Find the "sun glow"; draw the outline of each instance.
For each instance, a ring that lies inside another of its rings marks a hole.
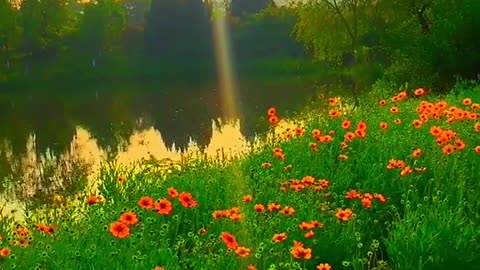
[[[237,96],[236,98],[235,82],[230,44],[229,35],[226,21],[226,17],[222,14],[219,14],[212,19],[213,35],[217,68],[217,72],[221,96],[222,104],[223,117],[232,120],[238,118],[239,113],[236,104]]]

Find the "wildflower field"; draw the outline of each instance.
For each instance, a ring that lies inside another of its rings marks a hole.
[[[349,114],[342,111],[339,97],[326,97],[322,100],[325,113],[312,111],[304,116],[305,125],[285,131],[283,139],[266,142],[260,150],[227,164],[197,161],[161,180],[151,174],[131,173],[120,168],[105,167],[100,180],[102,185],[98,194],[85,194],[81,205],[73,209],[60,206],[49,215],[27,217],[26,224],[1,223],[0,269],[164,269],[168,270],[207,269],[309,269],[313,270],[350,269],[406,269],[480,269],[480,85],[458,88],[444,96],[433,96],[424,88],[406,90],[386,97],[379,94]],[[274,107],[266,109],[266,117],[274,127],[283,116]]]

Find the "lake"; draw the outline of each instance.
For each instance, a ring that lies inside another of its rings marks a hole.
[[[222,148],[233,150],[241,148],[247,138],[251,138],[257,133],[266,131],[268,126],[265,116],[267,108],[274,106],[284,115],[299,109],[315,96],[315,89],[312,82],[293,80],[289,83],[281,82],[242,81],[236,85],[236,103],[239,114],[239,119],[223,119],[224,109],[222,105],[222,95],[215,82],[198,85],[190,85],[186,82],[168,86],[152,83],[133,84],[133,83],[90,86],[86,87],[73,86],[64,90],[36,89],[29,91],[0,93],[0,177],[2,177],[2,194],[19,198],[23,200],[35,197],[41,188],[52,185],[53,180],[68,177],[60,171],[72,165],[71,160],[80,160],[88,166],[92,173],[107,159],[115,159],[122,164],[128,164],[141,158],[152,156],[158,159],[166,158],[175,159],[180,151],[187,149],[192,143],[212,154],[217,153]]]

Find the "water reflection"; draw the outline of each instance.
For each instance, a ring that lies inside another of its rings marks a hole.
[[[0,204],[5,201],[13,202],[33,200],[42,196],[42,189],[49,187],[57,188],[63,194],[73,193],[79,179],[93,180],[101,163],[110,158],[122,165],[127,165],[136,159],[153,157],[159,159],[167,158],[178,160],[184,153],[192,153],[199,149],[203,150],[211,157],[218,155],[221,147],[230,155],[229,149],[236,153],[244,151],[250,145],[245,141],[268,129],[268,122],[264,117],[267,107],[276,106],[284,115],[287,110],[300,109],[314,92],[311,81],[300,81],[263,83],[242,81],[238,84],[239,92],[235,101],[242,114],[235,122],[217,119],[224,114],[221,107],[221,96],[215,84],[195,85],[177,85],[173,87],[143,84],[139,85],[99,86],[83,89],[78,86],[48,94],[48,89],[40,89],[35,92],[0,92],[0,197]]]
[[[212,135],[202,151],[196,141],[190,138],[186,148],[181,149],[172,144],[165,143],[162,132],[153,126],[135,130],[128,139],[118,144],[115,149],[102,147],[97,140],[87,129],[77,126],[71,140],[69,148],[59,155],[49,150],[40,153],[37,148],[37,138],[35,134],[31,134],[28,138],[25,147],[25,154],[18,156],[12,151],[11,142],[5,140],[0,149],[3,167],[12,173],[3,180],[3,191],[0,197],[0,206],[4,205],[2,214],[9,214],[10,209],[17,209],[14,217],[21,218],[24,213],[20,210],[23,203],[44,192],[54,190],[72,194],[78,190],[66,190],[65,188],[73,184],[82,177],[91,184],[97,181],[100,167],[109,159],[114,159],[119,166],[129,167],[139,160],[148,159],[180,161],[187,155],[195,157],[205,157],[213,159],[229,159],[246,154],[260,145],[257,139],[249,140],[242,134],[240,121],[223,122],[219,119],[211,122]],[[281,134],[287,127],[294,127],[293,123],[283,121],[276,129],[276,133]],[[141,118],[138,122],[145,122]]]

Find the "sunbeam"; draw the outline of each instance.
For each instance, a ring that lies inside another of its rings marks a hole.
[[[221,102],[223,117],[233,120],[239,117],[239,112],[236,104],[237,96],[236,98],[235,79],[233,68],[233,64],[230,46],[229,34],[227,29],[226,18],[223,14],[214,17],[212,23],[215,52],[217,67],[217,72],[219,83],[221,98]]]

